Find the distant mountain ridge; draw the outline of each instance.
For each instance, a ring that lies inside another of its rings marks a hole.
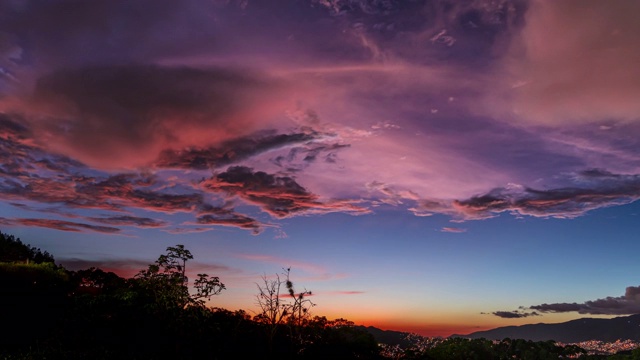
[[[570,343],[593,340],[598,340],[606,342],[613,342],[619,339],[624,340],[628,339],[640,341],[640,314],[636,314],[631,316],[619,317],[607,319],[583,318],[562,323],[552,324],[543,324],[545,323],[501,327],[490,330],[476,332],[465,335],[453,335],[450,337],[458,337],[475,339],[480,338],[485,338],[491,340],[501,340],[505,338],[518,339],[522,339],[534,341],[541,341],[552,340],[560,342]]]
[[[412,345],[411,341],[407,340],[406,337],[411,333],[391,330],[384,330],[371,326],[365,326],[359,325],[355,328],[366,331],[372,335],[378,343],[381,343],[391,345],[399,345],[404,348],[406,348]]]

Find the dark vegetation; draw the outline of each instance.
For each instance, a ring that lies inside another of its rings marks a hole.
[[[206,301],[225,290],[225,286],[218,277],[201,274],[191,283],[187,276],[187,266],[193,255],[181,245],[171,247],[152,264],[129,279],[95,268],[71,272],[56,264],[52,255],[23,243],[13,236],[0,233],[0,322],[3,331],[0,337],[0,359],[318,359],[557,359],[582,353],[581,348],[556,346],[554,342],[538,342],[506,339],[497,343],[482,339],[437,339],[414,336],[403,340],[402,345],[379,345],[370,330],[343,319],[331,320],[311,314],[310,291],[297,289],[290,277],[290,269],[271,277],[264,276],[258,285],[256,299],[260,312],[254,317],[242,310],[236,311],[206,307]],[[640,359],[640,352],[616,355],[615,359]]]

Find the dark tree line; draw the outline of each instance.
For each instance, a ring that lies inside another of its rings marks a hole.
[[[285,359],[381,359],[374,337],[346,320],[330,321],[323,317],[311,317],[309,311],[308,290],[297,292],[287,270],[286,279],[277,274],[272,285],[283,291],[272,309],[265,308],[254,317],[245,312],[206,307],[206,301],[226,288],[218,277],[201,274],[191,281],[187,276],[187,266],[193,255],[181,245],[171,247],[152,264],[128,279],[98,268],[70,271],[54,264],[52,256],[30,247],[14,237],[2,234],[0,238],[0,249],[12,249],[11,256],[7,251],[0,264],[0,316],[4,336],[0,336],[0,358],[19,359],[234,359],[242,358]],[[274,322],[268,319],[268,311],[278,311],[278,319]],[[266,276],[262,279],[271,282]]]
[[[640,350],[611,356],[587,356],[583,349],[575,346],[559,347],[553,341],[535,342],[518,339],[506,339],[496,342],[480,339],[409,337],[402,347],[378,345],[372,334],[344,319],[329,320],[320,316],[311,316],[310,309],[315,305],[310,300],[311,291],[295,288],[290,269],[270,277],[264,276],[257,287],[256,301],[260,312],[253,317],[243,310],[235,311],[206,307],[206,300],[223,292],[226,287],[218,277],[200,274],[191,282],[187,275],[187,266],[193,255],[180,244],[170,248],[154,262],[131,278],[123,278],[114,273],[95,268],[76,271],[69,271],[55,264],[53,256],[23,243],[13,236],[0,233],[0,325],[3,331],[0,337],[0,359],[307,359],[374,359],[439,360],[565,359],[580,355],[580,359],[610,359],[625,360],[640,359]]]
[[[43,263],[54,263],[54,257],[46,251],[42,252],[39,248],[32,247],[24,243],[18,238],[12,235],[6,234],[0,232],[0,262],[15,262],[34,263],[38,264]]]

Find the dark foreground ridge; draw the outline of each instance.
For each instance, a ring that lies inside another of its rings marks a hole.
[[[288,268],[272,277],[263,276],[255,298],[260,310],[253,316],[242,310],[230,311],[222,308],[208,307],[206,302],[227,288],[218,277],[200,273],[189,282],[189,261],[195,257],[182,244],[171,247],[153,263],[130,278],[123,278],[114,273],[95,268],[73,271],[56,264],[53,256],[0,232],[0,319],[5,331],[0,338],[0,359],[23,360],[39,359],[150,360],[225,359],[360,360],[493,360],[516,359],[556,360],[586,356],[584,360],[609,358],[599,356],[594,358],[579,346],[548,341],[536,342],[509,337],[498,341],[455,337],[444,339],[360,326],[344,319],[329,320],[323,316],[312,316],[308,309],[315,305],[308,297],[312,291],[296,291]],[[617,360],[640,360],[640,351],[635,345],[610,354]],[[637,332],[638,315],[633,320]],[[611,332],[611,336],[617,337],[619,333]]]
[[[574,343],[592,340],[599,340],[605,342],[613,342],[619,339],[630,339],[635,340],[640,339],[640,314],[635,314],[630,316],[618,317],[610,319],[583,318],[562,323],[552,324],[544,324],[544,323],[502,327],[490,330],[476,332],[466,335],[452,335],[452,337],[460,337],[474,339],[484,338],[492,340],[500,340],[506,338],[515,338],[536,341],[543,341],[552,340],[565,343]]]

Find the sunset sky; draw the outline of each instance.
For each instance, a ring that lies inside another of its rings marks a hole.
[[[289,267],[296,287],[313,291],[314,314],[395,330],[446,336],[508,325],[560,322],[581,317],[608,317],[640,312],[640,112],[640,1],[375,0],[0,0],[0,230],[53,254],[59,264],[74,270],[95,266],[131,277],[170,247],[181,243],[195,255],[189,270],[219,276],[227,289],[210,302],[210,306],[255,311],[256,283]]]

